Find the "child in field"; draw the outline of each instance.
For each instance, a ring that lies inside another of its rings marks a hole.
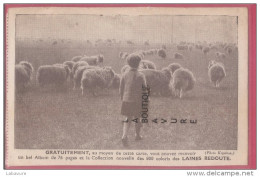
[[[142,106],[142,87],[146,87],[146,83],[145,76],[141,73],[138,70],[139,65],[141,60],[140,56],[136,54],[131,54],[126,58],[127,63],[130,67],[130,69],[124,73],[122,77],[121,77],[119,90],[122,102],[121,113],[122,115],[126,116],[126,120],[123,123],[123,132],[122,141],[125,146],[127,143],[127,134],[132,120],[138,118],[136,123],[135,121],[135,140],[141,140],[142,138],[140,134],[140,129],[141,131],[142,124],[140,121]]]

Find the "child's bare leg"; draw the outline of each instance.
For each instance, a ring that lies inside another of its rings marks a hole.
[[[135,136],[135,140],[141,140],[142,138],[142,136],[140,135],[142,124],[139,120],[136,124],[135,122],[135,129],[136,133]]]
[[[129,130],[131,121],[130,118],[127,117],[125,121],[123,123],[123,133],[122,140],[126,140],[127,139],[127,135]]]

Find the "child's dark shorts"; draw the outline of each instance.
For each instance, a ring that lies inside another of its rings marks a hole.
[[[142,106],[141,102],[122,102],[121,110],[121,114],[127,117],[129,117],[140,118],[141,116]]]

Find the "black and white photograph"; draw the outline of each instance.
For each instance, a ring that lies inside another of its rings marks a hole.
[[[76,149],[150,149],[181,150],[195,149],[199,150],[212,149],[218,149],[233,150],[237,149],[237,100],[238,80],[237,17],[233,16],[122,16],[99,15],[16,15],[15,78],[16,99],[15,110],[15,147],[21,149],[61,148]],[[142,93],[142,86],[138,82],[138,76],[143,76],[150,91]],[[122,105],[122,102],[134,102],[134,107],[130,105]],[[134,116],[135,111],[139,109],[140,116]],[[125,117],[130,122],[123,122]],[[127,140],[127,147],[122,147]],[[132,99],[136,94],[137,100]],[[127,79],[124,84],[122,78]],[[122,88],[119,94],[120,83]]]
[[[188,10],[172,12],[153,9],[136,10],[132,8],[118,11],[114,8],[110,11],[100,8],[94,10],[89,8],[65,12],[63,8],[62,12],[42,8],[38,12],[22,10],[12,15],[12,23],[15,28],[9,29],[13,39],[10,44],[14,50],[10,57],[12,62],[8,64],[13,76],[8,84],[13,86],[13,90],[14,110],[12,119],[13,123],[12,148],[18,152],[40,150],[44,150],[45,155],[57,154],[57,152],[75,150],[82,152],[86,150],[131,152],[136,151],[148,152],[153,151],[182,152],[176,155],[192,155],[187,160],[199,161],[204,160],[217,160],[218,165],[222,161],[235,161],[246,146],[247,121],[242,119],[247,110],[247,105],[242,103],[248,96],[243,92],[247,87],[241,83],[247,78],[243,76],[247,71],[247,60],[244,56],[245,49],[241,48],[246,31],[240,25],[245,23],[242,11],[231,13],[232,11],[213,13],[209,10],[204,12]],[[216,155],[215,150],[222,155],[218,157],[201,156],[195,152],[200,151],[207,155]],[[226,154],[235,156],[230,159]],[[247,158],[243,156],[241,160]]]

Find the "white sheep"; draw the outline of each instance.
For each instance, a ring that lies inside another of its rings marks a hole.
[[[171,91],[173,95],[178,96],[180,97],[178,98],[182,98],[183,94],[188,91],[193,89],[196,80],[193,74],[190,70],[183,68],[179,68],[172,74],[172,78],[169,85]]]
[[[158,56],[159,56],[164,59],[166,58],[166,51],[163,49],[159,49],[158,52]]]
[[[210,80],[214,85],[215,87],[219,87],[220,82],[221,82],[226,75],[225,68],[223,63],[217,62],[213,60],[209,62],[208,69],[208,75]]]
[[[168,69],[170,68],[164,68],[161,70],[154,70],[150,69],[142,70],[141,71],[145,76],[147,85],[150,89],[151,94],[155,94],[163,96],[166,96],[170,94],[169,84],[171,79],[171,71]]]
[[[39,67],[37,73],[37,80],[40,86],[42,87],[46,85],[55,85],[56,87],[64,85],[68,78],[70,73],[69,73],[70,71],[68,67],[68,66],[61,64],[57,64],[53,65],[44,65]]]
[[[177,63],[172,63],[167,66],[170,70],[172,75],[177,69],[181,68],[181,65]]]
[[[204,47],[200,44],[196,44],[195,47],[197,49],[202,50],[203,48]]]
[[[31,63],[30,63],[26,61],[22,61],[18,63],[21,65],[23,65],[28,72],[30,76],[31,77],[34,70],[34,69]]]
[[[152,49],[145,51],[145,55],[153,55],[154,54],[154,50]]]
[[[157,55],[160,49],[154,49],[152,50],[154,55]],[[167,50],[163,49],[165,52],[166,54],[166,51]]]
[[[110,87],[113,89],[119,89],[120,82],[121,76],[121,74],[119,74],[115,73],[114,78],[112,81],[112,83]]]
[[[144,53],[142,54],[147,55],[154,55],[158,54],[158,50],[160,49],[150,49],[142,52]]]
[[[222,58],[222,59],[226,58],[226,54],[225,53],[217,52],[216,51],[216,55],[218,58]]]
[[[188,50],[188,46],[186,45],[177,45],[177,49],[180,50]]]
[[[129,71],[130,67],[129,65],[124,65],[121,69],[121,74],[126,73],[124,72]]]
[[[85,95],[87,91],[91,92],[94,96],[96,96],[96,92],[98,88],[104,89],[110,87],[114,78],[115,73],[113,69],[110,67],[103,67],[105,68],[92,69],[88,69],[84,71],[82,76],[81,83],[82,95]]]
[[[80,87],[80,85],[83,73],[86,69],[95,69],[99,67],[96,66],[82,65],[83,66],[79,66],[76,70],[74,75],[73,76],[73,81],[74,85],[73,90],[74,90]]]
[[[146,60],[141,60],[139,66],[138,70],[142,70],[149,69],[156,70],[156,66],[153,62]],[[129,65],[124,65],[121,69],[121,74],[126,73],[124,72],[129,71],[130,67]]]
[[[21,61],[19,64],[15,65],[15,83],[16,91],[18,92],[22,92],[30,82],[32,78],[32,74],[34,69],[33,70],[33,66],[29,62],[25,61]]]
[[[212,50],[217,50],[219,48],[215,45],[211,45],[210,48]]]
[[[71,61],[76,62],[77,62],[83,57],[81,56],[74,56],[71,60]]]
[[[177,59],[183,59],[184,57],[181,53],[177,53],[177,51],[174,55],[174,58]]]
[[[155,63],[151,62],[153,61],[145,60],[141,60],[139,66],[140,69],[156,69],[156,67]]]
[[[70,69],[70,79],[73,79],[73,75],[72,71],[73,67],[74,66],[76,62],[72,61],[66,61],[62,64],[69,67],[68,68]]]
[[[226,52],[230,55],[232,52],[233,51],[231,47],[229,47],[231,46],[227,47]]]
[[[166,50],[166,45],[164,43],[161,48]]]
[[[72,69],[75,63],[74,61],[65,61],[63,64],[68,66],[71,71],[72,71]]]
[[[209,53],[210,49],[207,45],[206,47],[203,47],[202,51],[205,55]]]
[[[121,53],[120,57],[121,55],[120,59],[125,60],[129,54],[126,52],[119,52]]]
[[[90,65],[95,66],[99,64],[99,63],[103,63],[104,57],[103,55],[98,55],[96,56],[84,56],[79,60],[81,61],[85,61],[86,62]]]
[[[119,52],[119,57],[118,55],[119,59],[122,59],[123,53],[124,52]]]
[[[81,66],[89,66],[89,64],[87,62],[83,61],[80,61],[76,62],[73,66],[71,71],[71,75],[74,76],[77,69]]]
[[[134,53],[139,55],[141,59],[144,59],[145,54],[144,53],[144,52],[140,50],[141,51],[138,51],[134,52]]]

